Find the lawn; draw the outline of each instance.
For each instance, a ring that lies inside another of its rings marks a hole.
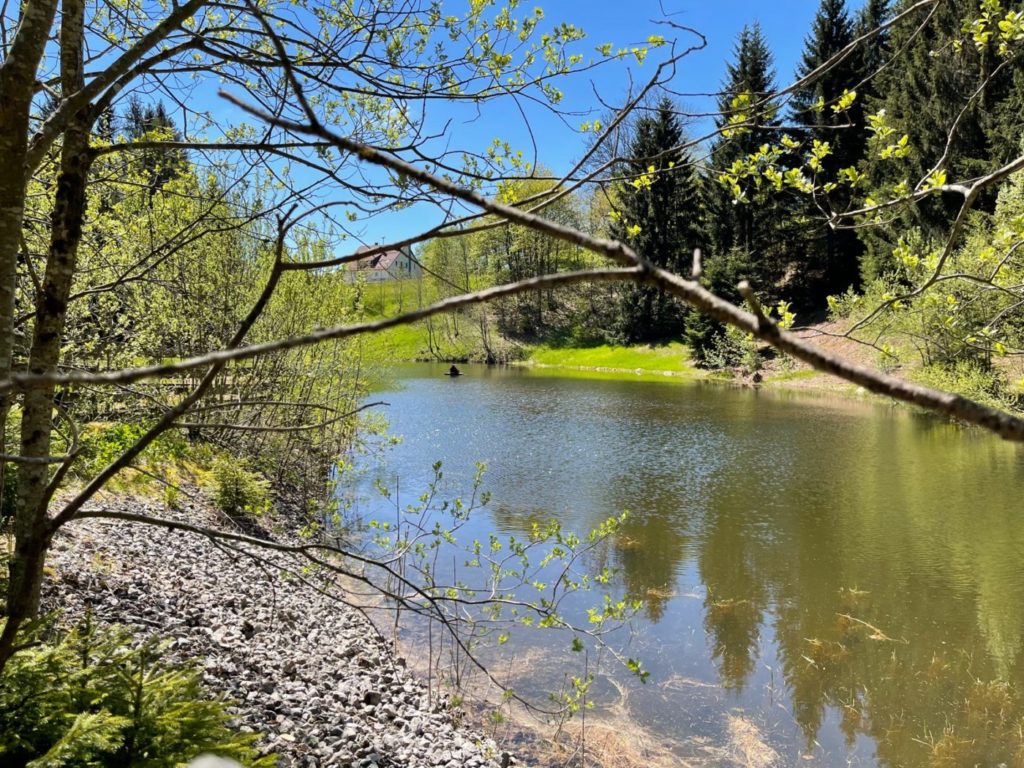
[[[653,346],[621,346],[605,345],[586,347],[560,347],[540,346],[535,348],[529,356],[528,364],[580,369],[652,372],[694,378],[701,376],[702,372],[693,365],[688,347],[680,343],[675,342]]]

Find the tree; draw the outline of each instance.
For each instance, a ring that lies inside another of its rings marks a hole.
[[[854,40],[854,27],[847,14],[844,0],[822,0],[812,25],[796,75],[798,81],[811,80],[811,86],[795,91],[791,104],[793,119],[802,129],[802,136],[809,146],[828,145],[830,151],[822,160],[820,173],[831,179],[843,168],[856,167],[863,157],[865,134],[861,95],[850,87],[861,82],[871,70],[862,69],[863,60],[858,51],[847,49]],[[850,200],[847,188],[840,187],[834,194],[808,200],[810,207],[805,214],[811,223],[805,237],[806,265],[814,274],[805,301],[811,306],[823,306],[825,297],[858,285],[860,245],[855,233],[848,229],[834,229],[818,214],[817,206],[842,210],[848,207]],[[866,6],[862,13],[872,13],[876,10]],[[810,77],[819,69],[823,70],[818,77]],[[851,94],[854,100],[847,104]]]
[[[792,201],[786,194],[755,178],[741,176],[739,171],[762,147],[777,141],[780,129],[779,103],[775,95],[773,57],[759,24],[741,30],[734,51],[734,60],[729,63],[719,102],[718,126],[721,134],[711,149],[711,179],[708,184],[708,219],[710,223],[711,252],[707,260],[707,279],[714,289],[733,296],[737,280],[750,278],[769,299],[783,294],[790,262],[800,250],[792,246],[802,223],[794,219]]]
[[[672,102],[665,98],[658,104],[653,114],[644,114],[637,118],[626,164],[619,170],[625,180],[615,186],[612,236],[649,255],[652,262],[663,268],[677,273],[684,270],[694,249],[704,247],[703,212],[694,164],[684,149],[684,135]],[[617,333],[627,343],[667,339],[681,334],[682,306],[660,286],[625,286],[619,298]]]
[[[1019,55],[999,56],[999,35],[978,36],[970,31],[970,21],[976,14],[977,4],[970,0],[951,0],[912,14],[893,26],[890,45],[894,56],[874,81],[879,94],[867,102],[868,113],[883,114],[886,124],[907,137],[907,154],[898,165],[877,152],[867,154],[865,167],[875,200],[894,194],[893,189],[919,189],[931,172],[940,170],[951,177],[972,178],[983,174],[987,168],[1009,162],[1018,152],[1019,133],[1007,128],[1006,119],[1016,124],[1011,104],[1019,102],[1022,65]],[[888,232],[919,226],[927,239],[940,239],[960,208],[957,194],[942,194],[916,203],[902,212],[902,227],[868,229],[863,233],[865,242],[864,279],[871,279],[893,269],[892,252],[897,243]],[[986,193],[979,202],[982,209],[991,211],[995,197]],[[896,6],[897,12],[913,10],[913,4],[905,1]]]
[[[530,228],[509,225],[478,235],[474,241],[484,273],[492,284],[514,282],[578,268],[584,264],[581,248],[538,233]],[[572,324],[572,313],[559,313],[560,306],[552,291],[538,291],[531,295],[515,297],[496,303],[497,330],[516,339],[536,339],[546,328],[552,330]],[[504,183],[499,191],[499,199],[516,205],[521,200],[535,200],[558,191],[550,181],[524,179]],[[545,207],[545,217],[569,227],[580,228],[582,217],[578,200],[574,195],[563,195]]]

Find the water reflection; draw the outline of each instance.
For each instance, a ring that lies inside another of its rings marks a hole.
[[[738,711],[755,723],[786,764],[808,758],[821,765],[944,766],[1024,762],[1024,664],[1024,524],[1020,511],[1024,479],[1020,449],[984,435],[882,406],[678,384],[586,380],[475,370],[454,383],[421,366],[402,375],[403,389],[388,396],[393,430],[406,438],[380,473],[412,490],[426,481],[432,461],[444,460],[449,491],[464,491],[477,459],[491,464],[485,483],[495,500],[477,529],[526,533],[534,521],[556,516],[568,527],[583,531],[626,508],[633,514],[602,557],[619,569],[619,589],[646,602],[638,645],[654,675],[653,685],[630,688],[630,712],[689,755],[711,740],[728,740],[728,724]]]

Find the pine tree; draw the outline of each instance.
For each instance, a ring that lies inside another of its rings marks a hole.
[[[763,145],[776,142],[779,132],[779,104],[770,96],[775,90],[773,57],[758,24],[742,29],[737,42],[734,61],[727,65],[727,75],[719,102],[718,128],[727,129],[728,121],[741,105],[746,119],[741,129],[724,133],[711,150],[711,177],[707,182],[708,219],[710,223],[711,249],[707,262],[707,278],[715,289],[734,295],[736,281],[745,278],[753,280],[760,291],[770,298],[779,295],[792,256],[798,249],[788,247],[794,243],[793,221],[791,216],[792,198],[756,187],[753,182],[741,182],[741,203],[717,179],[738,160],[745,158]]]
[[[683,271],[689,264],[693,248],[704,246],[699,184],[690,159],[681,148],[684,141],[683,131],[671,102],[664,98],[653,113],[641,116],[636,122],[628,161],[623,170],[627,180],[617,186],[617,209],[612,228],[613,236],[625,242],[656,265],[675,271]],[[682,315],[679,303],[660,288],[630,285],[621,294],[617,332],[622,341],[631,342],[658,340],[680,335]]]
[[[152,139],[169,141],[182,139],[174,123],[161,101],[154,105],[144,105],[138,98],[131,98],[125,117],[128,138],[134,140]],[[187,162],[186,152],[179,149],[161,149],[144,150],[141,154],[143,167],[150,177],[150,189],[154,193],[182,172]]]
[[[969,34],[963,33],[964,20],[978,16],[977,0],[946,0],[927,10],[928,17],[914,15],[894,27],[890,44],[894,57],[877,79],[878,97],[869,100],[868,111],[885,110],[886,118],[899,135],[907,134],[910,154],[898,163],[869,154],[865,162],[875,199],[885,199],[901,181],[916,184],[949,149],[944,169],[950,179],[968,179],[985,173],[1015,157],[1018,149],[1019,107],[1024,96],[1024,63],[1019,58],[1006,61],[995,55],[995,42],[979,49]],[[896,233],[912,227],[920,228],[926,239],[940,237],[963,201],[959,194],[928,198],[904,214],[902,222],[888,230]],[[866,280],[889,270],[894,236],[869,228],[863,232],[866,252],[862,269]],[[994,205],[994,194],[978,200],[978,208],[990,211]],[[912,3],[901,0],[895,11],[906,10]],[[980,88],[978,97],[967,103]]]
[[[798,80],[810,78],[805,87],[795,92],[791,105],[793,120],[803,128],[803,135],[809,146],[813,142],[827,143],[832,151],[822,161],[819,182],[834,181],[840,169],[855,166],[862,158],[864,147],[864,119],[862,105],[857,99],[845,109],[834,109],[847,92],[853,92],[864,75],[860,68],[863,62],[857,51],[849,51],[844,57],[836,58],[854,41],[854,27],[848,15],[844,0],[821,0],[797,73]],[[858,284],[861,247],[855,233],[847,229],[836,230],[828,226],[816,205],[825,205],[834,210],[845,210],[850,202],[849,187],[841,185],[830,195],[807,200],[804,209],[809,224],[804,245],[808,295],[805,300],[808,305],[821,306],[827,295],[838,293]]]

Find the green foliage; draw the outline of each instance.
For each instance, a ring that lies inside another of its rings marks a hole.
[[[761,360],[759,352],[759,342],[749,334],[728,326],[723,333],[712,336],[709,346],[703,349],[703,362],[709,367],[719,369],[730,369],[737,368],[745,374],[753,374],[761,369]]]
[[[606,519],[584,536],[565,530],[557,519],[538,517],[528,520],[519,534],[490,533],[486,539],[460,540],[460,536],[472,514],[490,502],[489,494],[481,490],[486,466],[478,464],[471,496],[440,500],[437,492],[444,479],[440,461],[433,466],[434,479],[415,502],[402,506],[389,488],[378,485],[377,492],[394,504],[397,514],[394,520],[371,520],[366,527],[376,551],[377,562],[386,565],[378,577],[387,593],[418,611],[428,604],[445,618],[446,629],[459,633],[459,646],[472,648],[488,642],[501,646],[523,628],[568,630],[572,650],[583,650],[585,639],[601,645],[603,636],[623,627],[644,606],[641,600],[607,594],[613,571],[596,555],[621,532],[629,513]],[[587,688],[574,686],[568,698],[561,693],[553,697],[569,715],[576,710]],[[598,592],[598,603],[583,614],[575,600],[591,592]],[[644,680],[647,672],[609,649],[622,664]],[[459,562],[457,573],[446,568],[447,561]]]
[[[803,248],[803,269],[806,274],[799,298],[804,306],[820,307],[825,296],[859,284],[859,259],[862,249],[854,230],[829,228],[821,213],[820,206],[830,211],[848,209],[855,187],[845,184],[833,184],[827,192],[824,187],[839,176],[841,169],[855,168],[863,157],[867,138],[864,121],[864,100],[870,88],[871,63],[862,55],[852,55],[833,63],[807,87],[797,90],[791,103],[793,118],[802,127],[801,138],[810,150],[809,166],[819,190],[815,196],[805,198],[803,214],[808,221]],[[806,78],[834,59],[853,41],[856,26],[847,13],[844,0],[822,0],[796,74],[798,78]],[[884,14],[884,8],[873,7],[863,9],[862,14]],[[884,44],[885,34],[874,45]]]
[[[801,235],[802,221],[794,213],[790,195],[793,189],[802,190],[808,182],[792,163],[770,147],[779,137],[779,103],[771,97],[775,87],[772,54],[759,25],[744,27],[739,35],[719,101],[719,128],[729,126],[712,148],[711,159],[712,168],[707,187],[707,202],[711,249],[705,260],[705,280],[711,288],[730,298],[737,298],[735,286],[742,279],[750,280],[764,300],[773,301],[778,297],[790,262],[801,250],[796,241]],[[778,166],[772,181],[763,177],[768,166]]]
[[[911,378],[923,384],[939,389],[957,393],[963,396],[998,409],[1008,409],[1015,406],[1017,398],[1008,394],[1005,381],[998,371],[980,361],[969,360],[962,360],[951,363],[933,364],[912,370]]]
[[[231,163],[203,166],[205,160],[173,148],[101,155],[93,164],[86,217],[68,312],[61,364],[86,370],[107,370],[190,358],[228,345],[262,289],[275,256],[275,231],[270,219],[255,215],[275,193],[271,176],[253,170],[243,183],[234,178]],[[353,363],[359,353],[343,342],[331,342],[312,348],[265,356],[260,362],[227,365],[209,389],[205,402],[188,413],[189,437],[193,445],[206,439],[224,445],[262,467],[273,467],[273,478],[308,496],[322,494],[331,461],[347,446],[355,421],[335,416],[352,410],[365,389]],[[62,404],[75,422],[105,425],[87,430],[81,454],[72,471],[87,480],[116,458],[199,382],[199,374],[187,373],[170,379],[138,384],[130,391],[82,388],[61,394]],[[316,328],[356,319],[353,290],[342,269],[288,273],[246,337],[247,344],[299,335]],[[163,106],[131,101],[125,114],[108,113],[100,123],[95,144],[174,140],[178,133]],[[293,232],[284,255],[292,262],[328,258],[330,237],[312,229]],[[48,220],[53,171],[46,168],[31,181],[30,218]],[[49,233],[44,226],[24,230],[30,252],[46,253]],[[301,429],[295,432],[230,429],[231,424],[283,427],[302,426],[328,421],[323,429]],[[19,312],[30,314],[36,295],[30,279],[19,283]],[[142,457],[142,463],[162,462],[163,437]]]
[[[880,201],[899,194],[902,184],[911,188],[927,176],[939,158],[945,158],[943,168],[952,179],[974,178],[1004,164],[1017,155],[1019,149],[1021,104],[1024,97],[1024,60],[1017,54],[1019,42],[1004,37],[995,19],[984,20],[997,7],[976,0],[947,0],[920,14],[914,14],[892,28],[891,50],[900,52],[876,78],[877,95],[867,99],[867,112],[884,115],[887,122],[896,129],[895,140],[906,135],[906,151],[900,156],[882,149],[866,153],[862,169],[868,176],[871,197]],[[927,238],[940,238],[963,200],[958,194],[931,196],[902,210],[898,220],[887,226],[865,228],[861,234],[869,254],[862,271],[867,281],[894,267],[890,257],[899,235],[911,226],[920,227]],[[977,206],[991,213],[995,202],[994,194],[984,193]],[[1008,44],[1014,53],[1007,58],[999,49]],[[1002,22],[1009,9],[1004,7],[998,14]],[[904,1],[895,10],[905,10],[911,4]]]
[[[258,758],[252,746],[256,736],[235,734],[229,729],[223,702],[208,698],[198,670],[176,666],[166,659],[161,644],[154,640],[134,646],[127,631],[84,626],[59,635],[50,621],[32,631],[29,644],[11,659],[0,682],[0,763],[11,768],[130,768],[176,768],[201,753],[212,752],[257,768],[272,768],[274,757]]]
[[[493,284],[518,281],[547,274],[584,268],[592,264],[593,258],[573,245],[523,226],[509,226],[483,233],[474,240],[472,252],[474,261],[487,277],[487,282]],[[569,332],[578,318],[585,315],[586,289],[582,287],[558,292],[538,291],[504,299],[496,303],[493,311],[497,330],[510,338],[533,340],[547,335]],[[518,180],[500,185],[498,197],[504,203],[530,207],[551,194],[552,182],[539,180]],[[544,208],[544,216],[566,226],[578,228],[583,226],[583,213],[579,197],[572,195],[555,200]]]
[[[680,147],[684,142],[683,131],[673,103],[665,98],[651,114],[644,114],[636,120],[627,161],[622,171],[626,179],[617,186],[613,201],[611,233],[652,263],[675,272],[683,272],[690,263],[694,248],[706,248],[699,183],[690,158]],[[618,339],[626,343],[657,340],[679,336],[684,307],[676,299],[659,288],[630,284],[620,289],[615,330]]]
[[[829,299],[833,316],[854,321],[872,319],[863,335],[881,348],[882,364],[889,368],[916,362],[913,378],[1004,409],[1017,404],[1007,393],[1005,366],[1001,361],[1011,352],[1024,347],[1024,326],[1017,311],[1019,304],[1018,287],[1024,280],[1024,267],[1013,257],[1024,242],[1024,174],[1016,174],[1002,184],[993,214],[977,213],[970,218],[961,246],[946,253],[944,246],[929,239],[920,229],[905,231],[891,250],[887,273],[866,285],[862,297],[852,293]],[[926,286],[920,290],[908,290],[907,286]],[[879,340],[878,328],[884,329]]]
[[[218,508],[230,517],[249,516],[257,516],[269,510],[271,504],[269,492],[270,484],[266,479],[246,468],[245,462],[229,455],[219,455],[214,459],[210,472],[214,501]]]
[[[78,459],[73,466],[75,473],[83,479],[89,479],[117,459],[147,431],[148,425],[140,423],[139,422],[94,423],[88,426],[83,432]],[[166,433],[149,445],[142,458],[145,462],[155,465],[167,464],[182,459],[189,451],[188,445],[181,435],[174,433]]]

